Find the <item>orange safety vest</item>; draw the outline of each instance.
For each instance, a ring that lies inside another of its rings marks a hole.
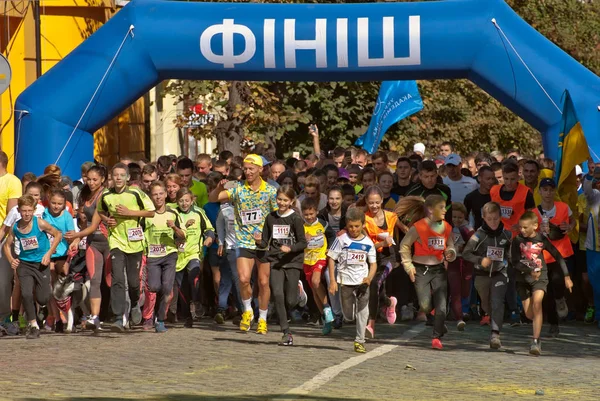
[[[446,250],[448,241],[452,233],[452,228],[449,223],[444,220],[444,233],[438,233],[430,228],[427,219],[422,219],[413,224],[418,233],[420,242],[415,240],[414,247],[414,256],[435,256],[441,263],[444,259],[444,251]]]
[[[398,219],[398,216],[394,213],[384,210],[384,215],[387,226],[387,229],[383,229],[378,226],[375,221],[375,218],[371,216],[370,212],[365,213],[365,228],[367,233],[374,244],[382,241],[385,239],[385,235],[381,237],[381,234],[385,233],[393,238],[395,226]],[[382,252],[384,248],[382,247],[377,249],[377,252]]]
[[[491,200],[497,203],[501,206],[501,216],[504,227],[512,232],[514,238],[519,232],[519,230],[513,231],[511,226],[518,224],[520,217],[526,212],[525,205],[528,193],[530,190],[526,185],[518,184],[516,191],[513,197],[510,201],[503,200],[500,195],[500,190],[503,185],[496,185],[491,188],[490,192]]]
[[[558,226],[564,222],[569,223],[568,206],[565,202],[555,201],[554,203],[556,210],[555,216],[548,221],[551,223]],[[568,258],[574,254],[569,235],[568,234],[558,240],[552,240],[550,241],[558,250],[563,258]],[[543,252],[546,263],[552,263],[556,261],[547,250]],[[535,211],[541,224],[543,217],[537,207]]]

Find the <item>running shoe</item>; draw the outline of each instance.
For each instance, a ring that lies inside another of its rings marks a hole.
[[[28,324],[27,320],[26,319],[23,315],[19,315],[18,322],[19,327],[21,331],[23,331],[27,328]]]
[[[464,331],[465,329],[466,324],[463,320],[459,320],[461,321],[458,321],[457,326],[457,330],[460,331]]]
[[[441,340],[438,338],[434,338],[432,341],[432,347],[433,349],[442,350],[443,348],[443,346]]]
[[[401,321],[409,321],[413,319],[414,317],[414,310],[411,304],[407,305],[403,305],[401,308]]]
[[[484,316],[483,316],[480,321],[480,325],[482,326],[486,325],[490,325],[490,316],[488,315]]]
[[[418,322],[427,322],[427,315],[423,312],[419,311],[417,314],[416,319]]]
[[[194,321],[192,317],[187,317],[184,323],[184,327],[187,328],[191,328],[193,327],[193,323]]]
[[[328,306],[323,309],[323,319],[325,323],[330,323],[334,321],[335,320],[331,307]]]
[[[322,330],[322,334],[324,335],[328,335],[332,332],[333,326],[331,322],[325,322],[323,325]]]
[[[490,340],[490,348],[493,349],[500,349],[501,347],[500,335],[497,333],[492,333]]]
[[[247,310],[249,311],[245,311],[242,315],[242,318],[239,324],[239,326],[240,330],[244,332],[248,332],[250,329],[252,325],[254,318],[254,314],[252,310]]]
[[[585,323],[590,324],[594,323],[595,319],[595,308],[592,306],[588,306],[588,307],[585,314],[584,321]]]
[[[117,319],[114,323],[114,325],[113,326],[116,331],[120,332],[124,332],[125,330],[126,325],[126,321],[123,320],[125,319]]]
[[[374,327],[373,327],[370,325],[368,323],[365,329],[365,337],[369,339],[374,339],[375,336],[374,331]]]
[[[221,312],[217,312],[215,316],[214,321],[218,324],[223,324],[225,323],[225,319],[223,313]]]
[[[333,326],[334,329],[341,329],[343,325],[343,316],[339,315],[336,315],[334,319]]]
[[[26,339],[38,339],[40,336],[40,331],[38,327],[30,326],[28,326],[27,330]]]
[[[532,355],[538,356],[541,355],[541,343],[539,339],[534,339],[530,347],[529,353]]]
[[[306,306],[308,298],[303,286],[303,284],[301,280],[299,280],[298,285],[298,306],[302,308]]]
[[[262,319],[259,319],[257,328],[256,333],[257,334],[266,335],[268,332],[267,324],[266,320]]]
[[[1,335],[15,336],[19,334],[20,332],[20,328],[19,330],[18,324],[16,325],[10,322],[2,322],[4,323],[0,323],[0,331]]]
[[[364,345],[365,344],[360,343],[355,341],[354,344],[354,351],[358,353],[366,353],[366,349]]]
[[[141,309],[138,302],[136,306],[131,308],[131,323],[134,325],[139,325],[142,321],[142,314]]]
[[[321,319],[319,315],[315,314],[314,316],[310,316],[309,319],[306,324],[310,326],[320,326],[321,322]]]
[[[390,299],[390,306],[387,307],[386,312],[386,316],[388,324],[394,324],[397,318],[396,309],[397,304],[397,300],[396,297],[391,296]]]
[[[510,315],[510,325],[511,327],[515,327],[521,325],[521,317],[519,312],[517,311],[512,311]]]
[[[558,337],[560,332],[558,324],[554,324],[550,326],[549,333],[550,337],[555,338],[557,338]]]
[[[145,331],[150,331],[154,329],[155,329],[154,319],[150,318],[149,319],[145,319],[142,325],[142,329]],[[164,321],[163,324],[164,326]]]
[[[566,301],[564,297],[561,298],[556,300],[556,309],[559,319],[563,319],[567,317],[569,311],[568,308]]]
[[[158,333],[166,333],[168,330],[165,326],[164,322],[160,321],[157,321],[155,325],[155,332]]]
[[[284,333],[280,342],[279,345],[284,346],[292,346],[293,344],[293,337],[291,333]]]

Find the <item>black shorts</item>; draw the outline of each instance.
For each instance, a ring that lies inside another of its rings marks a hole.
[[[548,280],[544,279],[542,280],[537,280],[531,283],[523,282],[516,282],[517,292],[522,301],[530,298],[533,292],[540,290],[547,292]]]
[[[206,258],[208,263],[210,267],[219,267],[221,263],[222,257],[218,256],[218,248],[215,248],[211,247],[207,249],[207,256]]]
[[[244,248],[238,248],[237,251],[237,257],[239,257],[251,259],[256,259],[261,263],[267,263],[268,261],[266,256],[266,252],[265,250],[261,250]]]

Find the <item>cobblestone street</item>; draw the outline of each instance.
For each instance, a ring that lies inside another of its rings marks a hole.
[[[322,336],[319,329],[305,326],[293,327],[296,344],[292,347],[276,346],[280,336],[273,324],[267,336],[239,333],[230,321],[222,327],[205,320],[191,330],[177,326],[164,335],[134,330],[125,334],[104,332],[97,336],[86,332],[70,335],[47,334],[37,341],[28,341],[21,337],[3,337],[0,341],[4,356],[0,384],[0,398],[26,400],[65,399],[71,400],[138,399],[195,400],[309,399],[469,400],[542,399],[534,393],[541,389],[546,400],[597,400],[600,395],[599,387],[600,331],[594,326],[571,324],[564,326],[558,339],[544,339],[542,357],[534,357],[527,355],[531,326],[507,327],[503,333],[503,350],[491,351],[487,345],[488,330],[472,323],[460,334],[449,321],[450,332],[444,339],[444,351],[430,350],[430,328],[420,324],[377,325],[377,339],[367,342],[367,354],[354,354],[352,345],[354,327],[349,325],[327,337]]]

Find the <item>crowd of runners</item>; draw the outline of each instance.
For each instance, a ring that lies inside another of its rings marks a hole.
[[[274,154],[259,155],[248,149],[238,156],[224,150],[216,158],[203,153],[194,159],[165,154],[155,161],[124,159],[110,167],[91,162],[84,164],[76,181],[62,175],[59,166],[49,165],[39,178],[30,172],[19,178],[7,173],[8,156],[0,151],[0,216],[3,246],[0,262],[0,334],[38,338],[41,331],[126,331],[136,326],[162,334],[179,322],[187,329],[200,319],[213,319],[216,325],[231,320],[241,331],[265,334],[273,325],[283,332],[279,345],[294,345],[290,322],[319,326],[324,336],[346,325],[355,325],[354,351],[365,352],[365,341],[376,337],[376,325],[417,320],[432,326],[432,348],[439,349],[451,323],[461,332],[470,326],[490,326],[489,347],[500,349],[502,325],[532,324],[531,354],[541,354],[542,322],[547,322],[550,336],[559,336],[559,324],[566,320],[582,320],[591,324],[600,320],[600,166],[590,162],[588,175],[576,170],[581,183],[577,211],[558,199],[554,162],[542,156],[523,155],[517,150],[459,155],[447,141],[433,150],[418,142],[407,156],[381,150],[371,155],[361,149],[340,147],[321,153],[316,126],[311,128],[316,151],[304,158],[277,159]]]

